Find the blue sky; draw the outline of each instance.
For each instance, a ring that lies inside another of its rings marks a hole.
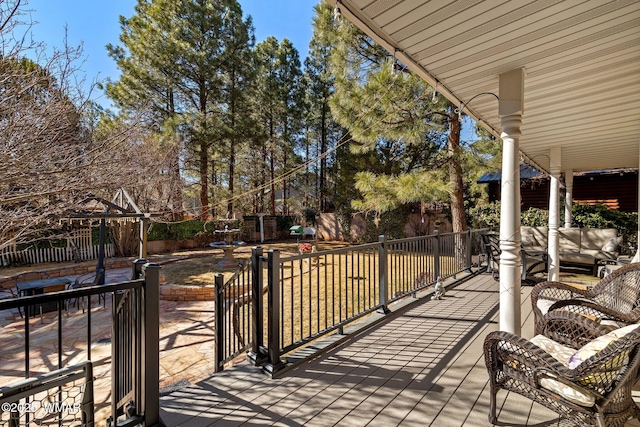
[[[136,0],[28,0],[27,8],[32,10],[32,19],[38,22],[32,30],[34,40],[43,41],[49,46],[63,46],[65,24],[67,28],[69,44],[74,47],[82,42],[85,59],[82,69],[86,74],[86,80],[91,81],[95,79],[117,78],[119,74],[114,61],[108,57],[105,46],[109,43],[118,44],[120,31],[119,20],[120,14],[129,17],[133,14]],[[313,8],[320,0],[239,0],[244,13],[252,16],[255,29],[256,42],[260,42],[270,35],[274,36],[280,41],[286,37],[291,40],[300,53],[301,59],[305,57],[312,34],[312,24]],[[106,104],[105,99],[98,99],[101,103]],[[95,93],[92,97],[96,98],[99,94]]]

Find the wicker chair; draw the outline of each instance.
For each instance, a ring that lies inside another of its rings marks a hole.
[[[544,314],[550,311],[563,309],[580,313],[615,327],[640,322],[640,263],[633,263],[620,268],[604,278],[591,288],[583,287],[552,281],[541,282],[535,285],[531,293],[532,306],[535,317],[535,334],[541,333],[541,323]]]
[[[551,312],[545,318],[550,321],[542,324],[545,335],[539,335],[530,341],[506,332],[492,332],[485,338],[484,349],[485,361],[490,379],[490,403],[489,422],[497,424],[496,403],[497,392],[502,389],[520,394],[556,412],[563,418],[581,426],[623,426],[628,419],[640,417],[640,410],[632,399],[631,389],[636,379],[640,365],[640,327],[608,344],[603,349],[572,368],[571,362],[566,353],[572,354],[581,347],[579,343],[590,342],[610,330],[574,312]],[[557,354],[562,351],[566,352],[563,358]]]

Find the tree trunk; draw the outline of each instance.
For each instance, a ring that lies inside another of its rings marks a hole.
[[[461,233],[467,229],[466,219],[464,207],[464,186],[462,174],[462,169],[459,161],[460,151],[460,135],[461,125],[456,114],[451,114],[449,121],[449,130],[448,145],[450,182],[452,190],[451,197],[451,203],[452,225],[454,233]],[[461,267],[465,264],[465,240],[462,234],[456,234],[454,239],[456,264]]]
[[[275,164],[276,146],[274,138],[275,133],[273,120],[270,120],[270,177],[270,189],[271,211],[271,215],[274,216],[276,215],[275,194],[276,189],[275,184]]]
[[[451,197],[451,202],[452,224],[454,232],[461,232],[466,230],[467,226],[464,205],[464,185],[462,173],[462,168],[459,161],[460,151],[460,136],[461,126],[456,114],[452,114],[449,121],[448,153],[449,157],[449,178],[452,190]]]
[[[282,215],[288,215],[288,179],[285,177],[282,184]],[[286,146],[283,143],[283,171],[286,171],[288,158]],[[286,135],[284,140],[288,139]]]
[[[234,191],[234,186],[235,164],[235,141],[233,138],[230,142],[229,167],[229,199],[227,209],[227,215],[230,219],[233,214],[234,205],[233,201]]]
[[[171,153],[169,173],[170,179],[170,202],[172,206],[172,220],[177,221],[184,219],[183,205],[183,187],[180,172],[180,156],[182,144],[181,139],[175,126],[173,126],[172,130],[175,137],[175,146]],[[173,90],[170,88],[167,94],[167,105],[172,117],[175,115],[175,102]]]
[[[183,219],[183,205],[182,182],[180,174],[180,143],[177,143],[174,152],[171,156],[169,172],[170,176],[170,199],[172,207],[172,218],[175,222]]]
[[[309,206],[310,196],[310,165],[309,161],[310,157],[310,147],[309,128],[307,127],[305,132],[306,136],[305,141],[305,159],[306,163],[305,170],[305,196],[304,200],[305,206]]]
[[[320,149],[322,157],[320,160],[320,175],[319,192],[320,208],[321,212],[327,212],[327,192],[326,185],[327,177],[326,179],[327,160],[324,154],[327,150],[327,115],[328,111],[327,104],[323,102],[321,116],[321,140]]]
[[[209,219],[209,208],[208,185],[208,154],[207,145],[205,141],[201,141],[200,143],[199,164],[200,162],[200,191],[201,213],[201,220],[205,221]]]
[[[262,161],[261,164],[262,173],[260,175],[260,179],[259,186],[260,190],[259,192],[258,207],[256,213],[265,213],[265,189],[266,181],[265,176],[266,178],[267,172],[266,161]],[[266,144],[262,142],[261,149],[262,159],[266,160],[267,156],[267,151]]]
[[[228,185],[229,193],[229,199],[227,209],[227,217],[232,218],[234,206],[233,198],[234,194],[234,190],[235,158],[235,148],[236,140],[232,137],[229,142],[230,143],[229,152],[229,181]],[[235,115],[236,111],[235,94],[235,86],[236,78],[235,67],[233,67],[231,71],[231,80],[232,84],[231,89],[230,116],[231,132],[236,135],[236,119]]]

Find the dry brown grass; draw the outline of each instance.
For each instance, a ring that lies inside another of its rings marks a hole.
[[[162,265],[161,272],[166,284],[201,286],[213,285],[215,275],[220,273],[224,275],[225,281],[229,279],[233,276],[234,272],[221,270],[215,266],[223,258],[222,250],[206,250],[207,256],[202,256],[204,251],[178,252],[172,255],[188,256],[191,255],[195,257],[167,263]],[[265,255],[269,249],[279,250],[283,256],[289,256],[297,253],[297,244],[295,241],[287,242],[269,243],[262,246]],[[326,242],[313,242],[318,251],[331,249],[344,246],[346,244],[342,242]],[[238,249],[234,252],[235,258],[240,260],[249,258],[251,255],[251,247],[246,246]]]

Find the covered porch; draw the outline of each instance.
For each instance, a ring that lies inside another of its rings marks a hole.
[[[410,0],[326,0],[333,6],[335,18],[349,20],[435,89],[435,96],[445,96],[456,108],[460,117],[467,115],[502,142],[502,184],[500,242],[502,253],[500,271],[500,329],[521,335],[520,258],[520,187],[519,164],[521,158],[551,176],[549,204],[549,278],[556,281],[559,273],[558,230],[560,226],[559,181],[563,173],[567,184],[566,221],[571,225],[570,204],[573,172],[621,168],[637,168],[639,164],[640,138],[640,3],[632,0],[594,1],[464,1],[450,0],[417,2]]]
[[[264,425],[291,426],[363,426],[367,425],[384,426],[487,426],[489,407],[488,377],[483,354],[483,341],[488,332],[498,330],[499,284],[487,273],[476,276],[460,284],[441,300],[426,298],[411,301],[403,308],[391,314],[388,320],[355,336],[347,342],[288,372],[281,378],[271,379],[246,362],[217,374],[209,379],[165,395],[161,399],[161,417],[167,425],[194,426]],[[555,413],[516,394],[502,391],[498,394],[500,425],[521,426],[570,426],[566,421],[561,421]],[[523,336],[530,338],[533,334],[533,317],[529,295],[532,287],[523,287],[521,300]],[[635,419],[626,425],[640,426]]]

